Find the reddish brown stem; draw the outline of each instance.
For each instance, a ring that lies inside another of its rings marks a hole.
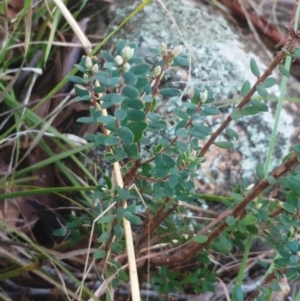
[[[256,82],[251,89],[238,105],[236,109],[240,111],[245,105],[249,102],[256,91],[256,87],[264,82],[272,73],[275,69],[285,58],[287,54],[281,50],[275,57],[267,69],[262,76],[258,77]],[[289,32],[289,36],[284,46],[290,53],[292,53],[296,44],[296,39],[299,38],[299,32],[295,32],[293,28],[297,6],[298,0],[295,3],[291,20],[290,24],[288,27]],[[231,116],[229,115],[224,122],[220,126],[212,135],[205,145],[203,147],[199,155],[199,156],[203,157],[206,153],[211,145],[213,144],[215,140],[229,124],[232,120]]]
[[[151,258],[151,264],[158,266],[166,265],[171,266],[178,265],[188,261],[196,255],[200,251],[206,247],[225,230],[228,226],[226,222],[225,217],[231,215],[236,218],[239,218],[243,213],[249,203],[251,202],[266,189],[270,185],[267,180],[263,180],[248,194],[240,204],[236,206],[234,210],[225,214],[222,219],[218,227],[209,235],[206,243],[202,244],[191,242],[188,246],[184,248],[180,251],[170,255],[167,251],[160,255],[156,257]],[[297,158],[298,154],[296,154],[285,162],[271,174],[275,179],[279,178],[292,168],[293,165],[298,162]],[[206,227],[210,227],[210,223],[209,225]],[[212,222],[215,223],[215,221]]]

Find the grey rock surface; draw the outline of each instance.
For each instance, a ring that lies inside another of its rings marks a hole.
[[[219,15],[217,10],[201,1],[185,0],[165,0],[161,1],[154,1],[125,25],[113,38],[114,43],[119,39],[129,42],[137,42],[140,54],[149,59],[148,47],[159,47],[163,41],[170,49],[180,44],[184,45],[184,52],[189,54],[191,62],[190,70],[178,69],[172,72],[168,79],[167,85],[182,86],[187,89],[191,86],[195,86],[202,91],[207,90],[212,91],[217,99],[217,104],[224,104],[233,103],[239,98],[238,93],[244,81],[249,80],[252,84],[256,80],[249,68],[250,58],[254,58],[262,71],[266,69],[266,65],[271,59],[266,56],[258,56],[263,54],[263,49],[257,54],[250,51],[248,41],[245,37],[241,37],[238,29],[229,24],[223,16]],[[271,108],[268,112],[249,117],[244,117],[236,123],[232,123],[230,127],[238,132],[240,137],[235,143],[234,149],[229,151],[219,149],[213,146],[206,157],[207,161],[203,166],[199,174],[199,189],[207,192],[225,192],[244,177],[250,178],[250,182],[255,180],[255,167],[258,162],[264,164],[270,140],[271,133],[274,122],[274,109],[275,103],[268,102]],[[282,112],[277,137],[277,144],[272,161],[271,170],[281,163],[282,158],[287,154],[291,147],[291,138],[298,130],[289,108],[284,108]],[[122,22],[124,18],[141,3],[137,1],[127,1],[115,9],[113,18],[108,29],[108,33]],[[211,118],[206,118],[206,122],[214,131],[234,106],[232,104],[223,109],[224,114]],[[167,115],[174,107],[182,105],[180,99],[171,99],[163,106]],[[271,92],[278,96],[279,86],[273,86]],[[274,74],[273,77],[280,79],[279,74]]]

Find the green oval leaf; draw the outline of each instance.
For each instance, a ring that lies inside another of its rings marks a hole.
[[[122,126],[118,128],[118,133],[119,137],[123,140],[124,143],[129,145],[132,144],[133,144],[134,140],[134,135],[130,129],[126,127],[122,127]]]
[[[102,233],[98,239],[98,242],[103,243],[107,241],[108,241],[108,240],[111,236],[111,235],[110,231],[108,231],[103,233]]]
[[[288,268],[285,273],[287,278],[290,280],[294,281],[298,277],[298,273],[296,268]]]
[[[126,45],[124,41],[120,39],[120,41],[119,39],[116,45],[115,45],[117,53],[120,55],[121,55],[122,50]]]
[[[131,223],[135,225],[141,225],[142,223],[142,222],[141,218],[135,215],[128,211],[126,211],[124,215],[124,219],[125,218]]]
[[[219,109],[213,106],[204,106],[200,112],[199,115],[202,116],[218,115],[222,113]]]
[[[234,289],[234,293],[235,301],[244,301],[244,295],[242,289],[240,285],[236,285]]]
[[[250,82],[246,80],[243,84],[241,90],[240,94],[244,97],[244,95],[245,97],[250,90],[251,88],[251,86]]]
[[[252,115],[259,113],[259,112],[255,107],[251,105],[252,106],[245,107],[240,110],[242,111],[240,111],[243,116],[247,116]]]
[[[122,249],[122,245],[117,242],[112,242],[110,246],[111,246],[112,253],[113,252],[117,254],[121,253],[123,248]]]
[[[232,216],[228,216],[226,219],[226,223],[230,226],[231,226],[235,225],[236,221],[234,217]]]
[[[167,125],[167,124],[164,120],[160,120],[155,122],[154,121],[150,121],[148,125],[150,125],[148,126],[154,128],[158,129],[162,129],[166,127]]]
[[[288,78],[290,78],[290,76],[291,76],[289,72],[284,66],[285,65],[279,65],[278,67],[281,74],[282,74]]]
[[[139,153],[138,146],[135,144],[124,144],[123,146],[124,150],[127,154],[127,155],[133,159],[138,159],[139,157]]]
[[[91,117],[81,117],[76,120],[76,121],[80,123],[88,124],[92,124],[96,121]]]
[[[229,251],[232,247],[232,243],[224,236],[223,235],[219,237],[219,241],[222,246],[223,247],[227,250]]]
[[[138,99],[125,99],[123,103],[127,105],[128,107],[133,109],[137,109],[139,110],[144,108],[144,105],[142,101]]]
[[[231,115],[232,120],[237,121],[242,115],[237,109],[233,109],[230,115]]]
[[[128,109],[130,110],[127,110],[127,118],[128,120],[139,121],[143,121],[146,117],[146,113],[144,111],[132,109]]]
[[[265,98],[268,97],[268,93],[266,89],[261,85],[257,85],[256,88],[257,93],[261,96]]]
[[[277,79],[273,78],[270,77],[266,79],[262,84],[264,88],[269,88],[275,85],[276,84],[276,80]]]
[[[137,79],[137,81],[135,85],[136,88],[141,91],[144,88],[149,84],[149,81],[147,77],[143,76],[138,76]]]
[[[264,112],[268,112],[268,106],[264,103],[260,101],[256,100],[251,100],[251,104],[259,111]]]
[[[90,100],[91,98],[90,94],[89,93],[85,87],[81,85],[78,85],[78,84],[74,86],[75,91],[76,93],[79,97],[78,101],[79,100]],[[87,99],[82,99],[82,97],[84,97]]]
[[[126,111],[125,111],[121,109],[116,109],[114,112],[114,117],[115,115],[116,119],[121,120],[125,119],[127,115]]]
[[[189,66],[189,58],[187,56],[181,55],[176,57],[175,57],[174,61],[172,65],[173,66],[179,66],[184,67]]]
[[[179,180],[177,175],[173,175],[169,178],[168,183],[170,187],[175,187],[177,185],[178,181]]]
[[[141,64],[137,66],[133,66],[130,68],[130,72],[131,72],[136,75],[142,75],[146,73],[150,70],[151,66],[151,65],[144,63],[142,64]]]
[[[131,99],[135,99],[138,98],[139,94],[139,90],[134,87],[130,85],[126,85],[123,87],[123,91],[122,94],[123,94],[129,98]]]
[[[257,162],[256,169],[256,174],[258,178],[258,179],[263,180],[264,178],[264,166],[259,162],[258,164]]]
[[[253,58],[251,58],[250,63],[250,68],[253,74],[257,77],[261,76],[260,75],[260,72],[256,62]]]
[[[226,149],[230,149],[233,148],[234,144],[232,142],[226,141],[217,141],[219,142],[215,142],[215,145],[220,148]]]
[[[93,87],[93,91],[96,93],[102,93],[106,91],[106,88],[102,86],[96,86],[98,87]]]
[[[120,138],[118,137],[113,136],[109,136],[106,140],[105,138],[104,145],[109,146],[114,146],[120,143]]]
[[[84,78],[73,75],[68,75],[67,78],[72,82],[75,84],[84,85],[86,85],[90,80],[89,78],[85,79]]]
[[[118,224],[113,227],[114,235],[117,237],[115,238],[121,239],[123,236],[124,232],[123,227],[119,224]]]
[[[180,128],[175,131],[175,135],[178,137],[187,137],[188,134],[187,133],[185,129],[184,128]]]
[[[170,97],[179,96],[181,95],[181,90],[174,88],[164,88],[160,90],[160,94],[164,96]]]
[[[294,192],[290,191],[289,191],[287,195],[287,197],[286,201],[290,204],[297,208],[298,206],[298,198]]]
[[[114,215],[112,214],[108,214],[103,216],[99,219],[99,221],[97,222],[102,223],[111,223],[114,219]]]
[[[257,223],[257,219],[253,216],[251,215],[246,215],[246,216],[242,221],[244,225],[251,225]]]
[[[101,57],[107,61],[110,62],[114,62],[114,58],[113,55],[111,55],[108,51],[102,50],[101,53]]]
[[[276,184],[276,181],[274,177],[272,176],[267,176],[266,180],[267,180],[270,185],[272,185]]]
[[[225,131],[225,132],[231,140],[232,139],[238,140],[239,138],[239,136],[237,132],[229,128],[228,127]]]
[[[147,123],[142,121],[134,121],[132,122],[127,125],[127,129],[128,127],[134,134],[144,132],[147,127]]]
[[[106,251],[102,250],[98,250],[100,251],[95,252],[93,256],[94,259],[103,259],[106,255]]]
[[[282,208],[286,211],[292,214],[294,214],[296,211],[296,209],[292,204],[288,203],[283,203]]]
[[[300,196],[300,181],[296,180],[295,178],[290,176],[289,178],[288,176],[288,183],[291,190],[298,196]]]
[[[97,121],[104,124],[111,123],[112,123],[116,122],[116,118],[110,115],[105,115],[107,116],[101,116],[97,118]]]
[[[131,72],[125,72],[123,76],[124,76],[124,78],[125,84],[129,84],[134,86],[136,84],[137,80],[137,79],[136,75]]]
[[[179,118],[184,119],[184,120],[189,119],[190,116],[185,112],[178,108],[176,108],[175,107],[174,112]]]
[[[161,120],[161,119],[160,115],[152,112],[149,112],[148,115],[147,115],[150,120],[156,122]]]
[[[193,237],[193,240],[198,243],[202,244],[206,242],[207,242],[208,238],[207,236],[203,235],[197,235]]]

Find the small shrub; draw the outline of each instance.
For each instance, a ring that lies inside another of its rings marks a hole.
[[[181,45],[170,51],[163,43],[160,49],[149,49],[157,58],[157,64],[152,66],[136,55],[138,46],[133,43],[126,45],[122,40],[116,44],[114,56],[103,50],[100,57],[106,62],[99,66],[97,57],[83,57],[77,68],[84,74],[83,78],[76,76],[68,76],[74,83],[78,101],[91,101],[90,117],[82,117],[78,121],[84,123],[97,123],[101,131],[87,137],[96,147],[105,146],[106,150],[103,154],[103,160],[112,163],[119,162],[124,185],[119,185],[109,173],[105,176],[105,184],[96,185],[93,196],[101,205],[102,215],[97,220],[94,231],[98,234],[98,250],[94,258],[108,261],[107,269],[116,274],[112,285],[117,286],[118,280],[128,281],[128,274],[120,268],[126,263],[124,252],[126,248],[124,236],[125,230],[121,222],[126,218],[135,230],[134,243],[139,271],[150,272],[149,279],[152,287],[165,294],[175,291],[185,291],[190,287],[197,293],[213,290],[217,275],[211,268],[211,254],[215,252],[227,254],[235,247],[248,251],[244,241],[255,235],[263,238],[280,256],[274,262],[274,269],[264,285],[271,285],[272,290],[281,290],[287,278],[294,281],[300,271],[298,263],[299,245],[297,233],[300,204],[300,172],[292,169],[296,162],[300,146],[295,146],[295,150],[285,158],[281,166],[270,175],[266,175],[263,165],[258,161],[256,172],[259,184],[249,190],[239,187],[223,202],[227,209],[211,222],[205,225],[183,215],[189,214],[199,195],[194,188],[194,180],[211,145],[225,149],[233,148],[238,135],[233,129],[226,129],[226,138],[219,138],[231,121],[237,121],[240,117],[265,112],[268,108],[263,101],[250,100],[255,91],[263,97],[268,95],[267,89],[277,82],[268,76],[273,72],[268,69],[262,76],[255,61],[251,59],[250,67],[257,80],[253,88],[247,80],[241,88],[242,100],[231,112],[216,132],[212,133],[203,120],[208,116],[222,114],[214,104],[214,98],[211,92],[201,91],[194,87],[184,95],[187,99],[182,106],[174,109],[170,118],[159,113],[162,100],[174,97],[181,98],[185,92],[173,87],[160,87],[165,73],[173,66],[188,66],[188,57],[181,53]],[[269,200],[261,195],[266,188],[280,186],[286,198],[283,202]],[[239,282],[232,295],[237,300],[244,300]],[[268,291],[262,284],[255,293],[263,300]],[[186,269],[180,268],[186,262],[193,262],[192,268]],[[161,135],[166,129],[172,134],[169,140]],[[282,51],[276,59],[280,62],[288,52]],[[83,219],[75,220],[70,225],[81,224]]]

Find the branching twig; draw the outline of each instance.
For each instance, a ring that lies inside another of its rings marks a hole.
[[[284,60],[287,55],[282,49],[276,56],[271,63],[265,72],[261,76],[257,78],[257,80],[251,89],[247,94],[237,106],[236,109],[239,111],[249,102],[256,91],[256,87],[263,83],[272,73],[279,64]],[[214,142],[216,139],[230,123],[233,120],[230,114],[226,119],[212,135],[203,147],[199,155],[201,158],[205,155],[209,148]],[[292,52],[295,46],[296,42],[296,38],[298,38],[298,33],[296,34],[292,26],[289,26],[289,37],[284,47],[290,52]]]
[[[220,217],[222,217],[221,221],[218,227],[209,235],[206,243],[202,244],[197,243],[190,241],[188,246],[173,254],[171,254],[166,251],[162,254],[151,258],[151,264],[158,266],[161,266],[165,265],[170,266],[178,265],[188,261],[200,251],[206,247],[226,229],[228,225],[225,220],[226,217],[231,215],[236,218],[240,218],[249,203],[250,203],[268,187],[271,186],[267,180],[263,180],[244,198],[242,202],[235,207],[233,211],[227,211]],[[272,173],[272,176],[277,180],[292,168],[294,164],[298,162],[297,158],[298,154],[296,154],[285,162]],[[213,225],[217,223],[214,220],[212,223],[208,224],[206,230],[208,230]],[[218,217],[217,221],[220,221]]]

